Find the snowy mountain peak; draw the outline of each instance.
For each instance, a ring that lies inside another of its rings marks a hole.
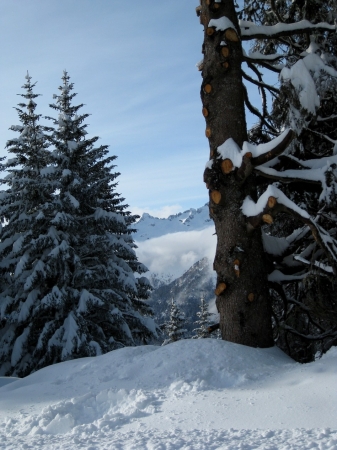
[[[193,231],[202,230],[212,225],[212,221],[209,217],[208,203],[202,207],[197,209],[191,208],[183,212],[173,215],[171,215],[165,219],[154,217],[147,213],[143,213],[142,218],[133,226],[137,230],[134,237],[135,241],[142,241],[172,233],[188,231]]]

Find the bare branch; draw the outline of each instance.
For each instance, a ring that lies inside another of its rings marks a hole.
[[[277,130],[268,123],[265,117],[261,114],[259,110],[252,105],[249,99],[248,93],[247,89],[245,85],[243,85],[244,89],[244,97],[245,103],[250,112],[258,117],[263,124],[271,131],[274,133],[278,132],[277,131]]]
[[[263,115],[265,118],[268,114],[267,105],[267,98],[265,90],[263,87],[259,87],[261,88],[259,89],[261,94],[262,100]],[[263,79],[262,75],[255,65],[251,63],[247,63],[249,68],[256,74],[260,83],[263,83]]]
[[[242,75],[245,79],[253,84],[258,86],[258,87],[267,89],[268,90],[277,94],[279,93],[279,89],[275,88],[274,87],[263,82],[258,81],[251,77],[242,70]]]
[[[308,129],[308,131],[313,133],[325,139],[334,144],[336,144],[336,140],[331,139],[330,137],[324,134],[318,132],[309,128],[306,128],[307,131]]]
[[[311,341],[315,341],[324,339],[328,337],[337,337],[337,327],[335,327],[319,335],[305,335],[297,331],[291,327],[287,325],[283,325],[283,329],[295,335],[303,338],[304,339]]]
[[[284,23],[284,22],[282,18],[277,10],[275,3],[275,0],[271,0],[271,8],[277,19],[280,23]]]
[[[252,63],[257,64],[274,72],[279,74],[281,72],[282,68],[273,66],[273,65],[264,60],[256,59],[250,57],[244,56],[243,60],[248,63],[248,62]]]

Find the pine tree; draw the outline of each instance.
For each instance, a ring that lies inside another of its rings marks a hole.
[[[156,327],[151,317],[151,310],[144,300],[149,296],[150,286],[148,280],[143,276],[136,278],[135,273],[142,274],[146,269],[136,258],[131,226],[136,218],[127,211],[122,199],[115,191],[117,173],[113,172],[115,156],[108,156],[107,146],[96,146],[97,137],[87,138],[87,126],[84,122],[89,114],[78,114],[83,105],[73,106],[73,86],[66,71],[62,79],[63,83],[52,107],[59,115],[54,119],[49,140],[51,145],[50,164],[46,170],[53,188],[48,213],[43,215],[44,231],[32,235],[31,242],[15,266],[14,284],[23,286],[20,293],[21,302],[11,306],[2,300],[2,315],[17,331],[8,347],[7,358],[3,358],[3,373],[22,376],[47,365],[74,358],[98,355],[121,347],[146,343],[156,336]],[[27,262],[26,253],[34,255],[34,260]],[[33,267],[27,272],[28,263]],[[42,221],[40,213],[36,217]]]
[[[210,198],[210,214],[215,223],[218,242],[214,265],[217,275],[217,305],[220,315],[220,326],[223,339],[247,345],[264,347],[273,345],[269,288],[271,281],[278,284],[299,280],[288,263],[288,272],[283,272],[273,265],[269,266],[265,251],[272,254],[283,245],[280,255],[289,249],[293,255],[296,251],[297,239],[304,233],[317,243],[309,249],[313,266],[337,275],[337,243],[332,226],[316,219],[308,200],[313,190],[306,187],[310,182],[319,186],[321,198],[335,191],[334,163],[323,158],[315,163],[290,154],[294,142],[303,129],[302,125],[316,115],[319,102],[314,82],[319,76],[335,78],[337,73],[329,56],[329,46],[336,29],[332,2],[328,2],[329,13],[325,17],[325,22],[316,22],[318,15],[309,18],[307,8],[311,2],[280,2],[259,2],[247,0],[245,10],[237,14],[234,1],[202,0],[197,12],[204,27],[203,61],[199,65],[203,77],[201,95],[208,139],[210,146],[210,156],[204,175]],[[264,70],[282,75],[281,79],[291,87],[293,95],[286,98],[293,116],[288,128],[279,127],[267,107],[269,96],[279,98],[280,90],[264,79]],[[271,235],[276,222],[283,223],[285,214],[289,216],[287,222],[294,233],[280,242]],[[259,87],[262,101],[261,108],[252,105],[245,82]],[[248,135],[245,118],[245,106],[259,118],[259,124]],[[301,196],[287,193],[287,184],[293,182],[302,186]],[[316,41],[326,45],[325,53],[320,56],[313,45]],[[254,42],[252,52],[243,52],[242,41]],[[300,3],[306,20],[298,22]],[[305,265],[309,261],[303,253],[297,261]],[[320,3],[313,7],[325,11],[326,6]],[[297,9],[297,14],[292,14],[293,8]],[[307,52],[303,53],[305,41]],[[265,7],[266,15],[260,12]]]
[[[6,145],[7,150],[16,156],[4,162],[2,169],[8,172],[7,176],[0,181],[9,187],[0,194],[0,212],[3,225],[0,232],[0,262],[1,275],[0,312],[1,316],[0,333],[0,374],[20,373],[24,374],[31,361],[32,351],[30,339],[33,327],[31,322],[32,312],[44,291],[42,286],[35,285],[31,290],[28,285],[35,279],[40,279],[43,271],[43,264],[41,260],[44,249],[43,243],[37,241],[38,236],[45,236],[47,229],[46,217],[50,214],[52,208],[53,184],[49,177],[49,169],[50,155],[48,151],[48,138],[45,133],[46,129],[38,123],[42,115],[35,113],[36,105],[35,100],[38,95],[33,92],[35,85],[31,83],[31,78],[27,72],[26,81],[23,87],[26,93],[20,94],[25,100],[16,107],[21,125],[10,126],[11,130],[19,133],[19,137],[9,140]]]
[[[170,314],[169,321],[164,325],[164,329],[168,337],[162,345],[164,345],[181,340],[186,332],[184,328],[185,319],[184,315],[176,304],[172,298],[170,309]]]
[[[210,324],[210,318],[212,314],[208,312],[208,305],[206,301],[205,300],[204,295],[202,295],[200,301],[200,310],[196,313],[198,318],[199,319],[194,322],[198,326],[193,331],[195,334],[192,338],[196,339],[207,338],[211,337],[208,328]]]

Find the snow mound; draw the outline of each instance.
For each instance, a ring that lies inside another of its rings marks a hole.
[[[335,389],[337,378],[337,348],[332,349],[321,360],[305,365],[297,364],[276,348],[256,349],[212,339],[182,340],[163,347],[147,346],[120,349],[100,356],[69,361],[45,368],[25,378],[14,381],[0,388],[0,447],[8,450],[20,448],[58,449],[164,449],[198,449],[277,448],[298,449],[306,448],[337,449],[337,394]]]

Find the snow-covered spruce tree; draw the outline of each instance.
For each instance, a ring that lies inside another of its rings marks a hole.
[[[2,169],[8,173],[0,182],[8,188],[0,192],[0,210],[2,225],[0,232],[0,268],[1,274],[0,299],[0,374],[25,374],[29,372],[32,360],[32,311],[46,291],[45,287],[37,282],[31,289],[30,285],[34,279],[39,280],[44,269],[42,260],[46,246],[45,242],[38,237],[45,236],[49,226],[47,217],[52,213],[53,182],[48,178],[50,157],[48,150],[48,139],[45,133],[46,128],[39,124],[41,115],[35,113],[36,105],[35,100],[38,95],[33,92],[35,84],[31,84],[31,78],[27,72],[26,81],[23,87],[25,91],[21,96],[26,100],[16,107],[20,123],[9,128],[20,135],[7,141],[6,148],[13,156],[4,163]]]
[[[186,329],[184,329],[185,317],[176,304],[172,298],[170,309],[169,317],[169,321],[163,327],[165,332],[168,337],[165,340],[162,345],[166,345],[168,344],[182,339],[186,333]]]
[[[60,95],[54,97],[56,101],[51,107],[58,112],[57,118],[53,119],[54,127],[49,138],[52,148],[49,172],[53,183],[52,211],[48,214],[46,232],[34,235],[34,246],[42,250],[31,263],[33,270],[26,275],[27,267],[25,256],[29,248],[16,265],[14,273],[22,279],[21,303],[12,310],[4,308],[4,313],[11,322],[20,321],[20,334],[13,340],[8,359],[5,363],[6,373],[22,376],[47,365],[74,358],[98,355],[117,348],[145,343],[156,335],[156,328],[151,316],[151,309],[141,300],[148,298],[149,284],[145,277],[135,278],[135,272],[140,274],[146,270],[135,255],[131,224],[136,220],[126,209],[119,195],[115,191],[117,173],[113,172],[115,157],[107,156],[107,146],[96,146],[97,137],[88,138],[84,122],[88,115],[78,113],[82,105],[72,106],[74,95],[68,74],[64,72]],[[26,317],[22,317],[22,311],[26,312]]]
[[[242,14],[240,22],[232,0],[202,0],[197,12],[204,27],[203,61],[199,65],[203,79],[201,93],[203,107],[202,111],[206,121],[206,133],[210,146],[210,158],[205,170],[204,177],[210,196],[210,214],[215,223],[218,241],[214,265],[217,275],[217,306],[220,313],[220,326],[223,339],[247,345],[263,347],[273,345],[271,321],[271,306],[268,281],[281,283],[295,275],[275,270],[275,266],[269,267],[264,248],[270,253],[275,253],[277,242],[268,233],[276,221],[282,221],[284,213],[290,216],[294,229],[304,229],[313,236],[320,254],[326,261],[327,270],[336,274],[337,244],[329,227],[325,228],[316,218],[306,200],[310,192],[305,183],[314,177],[323,194],[331,189],[331,183],[327,189],[326,176],[333,170],[326,160],[306,165],[289,157],[292,142],[300,131],[289,122],[290,128],[283,129],[273,122],[267,108],[268,93],[275,97],[279,97],[279,89],[264,80],[262,68],[277,73],[288,64],[282,75],[283,79],[291,79],[297,92],[298,104],[304,110],[309,107],[305,103],[308,86],[319,71],[335,78],[335,71],[327,59],[310,51],[311,36],[321,34],[324,38],[337,29],[329,20],[322,23],[303,21],[297,22],[286,16],[287,6],[282,17],[272,1],[269,13],[274,15],[275,24],[254,23]],[[242,46],[242,41],[255,41],[258,39],[270,44],[267,51],[261,52],[256,49],[247,55]],[[260,109],[250,101],[248,91],[244,84],[249,82],[259,87],[263,104]],[[290,198],[283,186],[295,178],[303,187],[302,198]],[[250,135],[249,144],[245,116],[245,106],[259,118],[260,123]],[[307,39],[308,55],[296,50],[297,41]],[[247,10],[258,10],[261,2],[247,0]],[[280,49],[287,49],[287,43],[293,43],[291,51],[276,52],[273,44],[276,40],[280,45]],[[277,162],[286,160],[294,163],[297,170],[292,166],[279,167]],[[292,245],[300,234],[299,230],[287,242]],[[268,237],[262,243],[261,228]],[[311,171],[317,166],[320,174]],[[319,98],[315,97],[315,109]],[[296,86],[296,79],[301,81]]]
[[[208,304],[205,300],[204,295],[202,295],[200,301],[200,308],[197,314],[198,319],[194,322],[197,327],[192,331],[195,333],[192,338],[196,339],[205,338],[209,338],[210,334],[208,329],[210,325],[210,318],[212,314],[208,311]]]

